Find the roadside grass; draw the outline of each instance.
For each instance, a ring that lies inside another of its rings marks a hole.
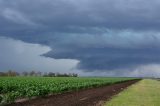
[[[160,106],[160,81],[148,79],[145,79],[131,86],[127,89],[120,93],[116,96],[113,97],[110,101],[106,102],[105,106]]]

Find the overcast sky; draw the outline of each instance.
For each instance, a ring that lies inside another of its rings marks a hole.
[[[72,72],[79,73],[80,75],[105,76],[159,76],[160,78],[160,16],[159,12],[160,8],[160,0],[152,0],[148,1],[144,0],[0,0],[0,70],[5,71],[3,70],[13,69],[18,71],[27,70],[38,70],[44,72],[52,71],[53,72],[67,73]]]

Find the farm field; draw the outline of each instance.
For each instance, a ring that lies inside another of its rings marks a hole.
[[[87,89],[75,91],[69,92],[64,93],[55,95],[51,95],[43,97],[37,97],[37,98],[21,102],[16,102],[6,106],[103,106],[105,102],[105,101],[110,100],[111,97],[117,94],[125,89],[131,85],[134,84],[140,80],[138,79],[136,80],[131,80],[119,83],[108,85],[107,86],[95,87]]]
[[[1,104],[6,103],[14,102],[16,99],[25,98],[31,98],[37,96],[44,96],[50,94],[57,94],[65,92],[72,91],[89,88],[101,86],[105,85],[109,85],[117,83],[124,82],[129,80],[133,80],[135,78],[64,78],[60,77],[62,78],[53,77],[55,78],[45,77],[1,77],[0,80],[0,98]]]
[[[142,80],[136,84],[131,86],[126,90],[120,93],[108,102],[107,101],[105,106],[160,106],[160,81],[154,80],[145,79],[143,80]]]

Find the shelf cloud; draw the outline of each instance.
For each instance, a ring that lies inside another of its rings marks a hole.
[[[129,72],[132,73],[138,70],[137,68],[146,66],[147,67],[160,64],[160,24],[159,17],[160,19],[159,9],[160,1],[158,0],[147,1],[143,0],[98,0],[100,1],[94,0],[27,0],[6,0],[0,0],[0,36],[20,40],[28,43],[44,45],[49,47],[52,49],[48,52],[43,54],[46,58],[49,57],[55,59],[71,59],[79,61],[76,66],[77,70],[88,73],[89,72],[104,72],[108,73],[113,72],[120,74],[128,72],[125,70],[130,70]],[[139,68],[143,70],[147,68]]]

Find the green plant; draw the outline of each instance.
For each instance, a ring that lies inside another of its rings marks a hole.
[[[31,98],[35,96],[44,96],[50,94],[54,94],[61,93],[65,92],[70,91],[95,87],[117,83],[129,80],[133,80],[133,78],[82,78],[64,77],[53,77],[55,78],[47,77],[0,77],[0,94],[3,94],[4,97],[0,99],[2,101],[1,99],[4,99],[7,103],[12,102],[18,98]]]

